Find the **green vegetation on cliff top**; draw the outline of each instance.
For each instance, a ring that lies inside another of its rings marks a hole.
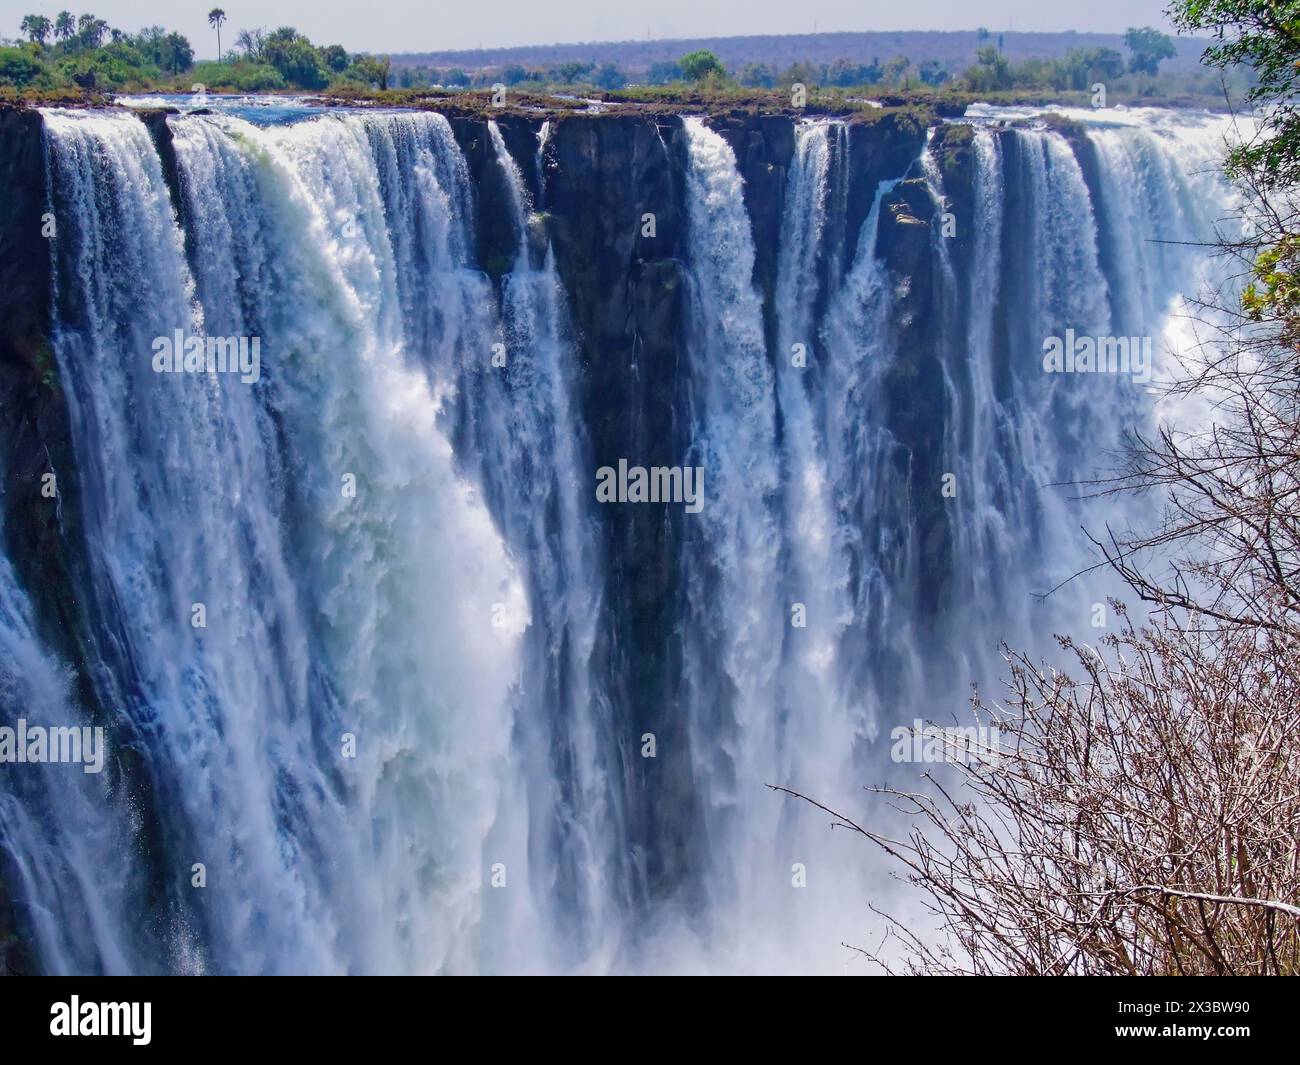
[[[793,90],[803,85],[810,111],[848,113],[874,107],[924,107],[942,114],[957,113],[974,99],[1002,103],[1087,105],[1097,84],[1105,84],[1108,101],[1206,107],[1224,103],[1224,86],[1212,71],[1161,73],[1160,62],[1174,53],[1170,39],[1150,28],[1132,29],[1127,36],[1128,56],[1109,48],[1071,48],[1057,58],[1009,62],[991,36],[967,70],[952,70],[934,59],[915,64],[903,55],[866,62],[845,58],[829,63],[795,63],[782,70],[754,62],[732,71],[711,51],[695,50],[673,63],[655,63],[635,83],[613,63],[567,62],[534,69],[513,65],[467,70],[392,65],[389,57],[348,53],[342,45],[318,46],[292,27],[238,30],[225,48],[220,39],[228,14],[216,7],[207,15],[215,33],[217,61],[201,61],[189,39],[158,26],[127,34],[91,14],[26,15],[20,23],[21,40],[0,40],[0,98],[45,103],[102,103],[109,93],[192,93],[201,85],[206,92],[265,93],[308,92],[338,101],[443,106],[455,102],[474,112],[485,106],[478,99],[503,86],[512,103],[564,111],[566,95],[616,104],[784,109],[790,107]],[[1243,95],[1252,86],[1234,70],[1235,88]]]

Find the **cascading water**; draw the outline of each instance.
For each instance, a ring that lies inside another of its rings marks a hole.
[[[1048,128],[1002,128],[976,113],[966,252],[940,223],[949,193],[937,155],[880,182],[858,232],[848,231],[851,127],[831,120],[798,123],[785,185],[768,314],[756,272],[756,239],[734,150],[704,119],[683,119],[682,463],[704,469],[704,509],[681,516],[674,631],[682,673],[670,683],[690,746],[689,793],[670,817],[690,883],[660,893],[628,836],[646,802],[630,769],[643,733],[596,649],[624,573],[601,532],[578,346],[546,216],[554,125],[536,129],[533,189],[495,122],[484,123],[480,171],[440,114],[308,112],[292,123],[260,125],[226,113],[170,117],[171,175],[144,123],[127,113],[44,112],[49,198],[61,232],[53,247],[53,348],[72,438],[78,521],[62,531],[85,576],[78,663],[48,645],[16,566],[0,557],[0,694],[31,721],[105,726],[111,755],[102,776],[59,765],[0,779],[0,875],[41,968],[58,972],[837,971],[881,881],[870,855],[811,810],[765,790],[778,783],[853,809],[862,785],[926,769],[888,763],[890,727],[958,715],[969,683],[996,686],[998,640],[1048,654],[1047,632],[1080,629],[1112,587],[1097,575],[1038,599],[1089,562],[1080,525],[1117,514],[1056,487],[1097,474],[1125,428],[1155,417],[1146,389],[1128,379],[1042,372],[1043,338],[1063,333],[1178,336],[1179,295],[1195,291],[1206,267],[1189,245],[1207,236],[1222,194],[1207,167],[1215,153],[1213,120],[1148,112],[1079,116],[1081,142]],[[257,338],[257,373],[155,372],[157,343]],[[881,239],[889,221],[916,229],[933,321],[909,317],[910,288]],[[480,267],[475,225],[487,181],[500,187],[513,251],[495,275]],[[906,217],[924,199],[934,219]]]
[[[765,351],[760,301],[752,282],[755,252],[732,148],[700,119],[686,120],[689,183],[687,193],[692,288],[687,319],[692,374],[690,463],[705,469],[708,504],[684,534],[687,575],[685,699],[694,745],[696,786],[702,797],[713,897],[745,899],[754,880],[744,861],[753,795],[741,791],[737,784],[772,774],[778,723],[773,715],[783,611],[777,594],[780,552],[774,382]],[[742,915],[719,907],[719,914],[740,922]]]
[[[474,404],[480,425],[477,473],[497,504],[493,507],[508,544],[526,563],[534,614],[516,717],[535,766],[554,760],[564,768],[562,774],[530,774],[529,808],[535,813],[534,838],[545,841],[535,859],[557,892],[549,918],[575,937],[569,963],[611,950],[604,913],[617,894],[617,799],[609,790],[610,713],[591,663],[601,592],[599,548],[592,515],[583,427],[575,413],[576,373],[560,283],[550,245],[545,243],[540,266],[533,267],[529,237],[534,225],[527,188],[495,122],[487,124],[495,158],[511,204],[519,245],[512,269],[502,280],[503,373],[477,373],[482,388]],[[539,137],[539,156],[544,147],[545,127]]]
[[[97,967],[110,974],[128,973],[134,968],[136,945],[131,942],[132,893],[144,889],[128,845],[130,812],[100,777],[61,765],[43,765],[0,793],[0,845],[11,858],[18,895],[31,903],[27,914],[37,949],[53,971],[88,971]],[[0,559],[0,697],[6,706],[20,707],[24,722],[40,728],[93,727],[75,705],[69,669],[39,640],[32,608],[7,559]]]
[[[198,279],[192,283],[151,140],[134,118],[51,117],[48,125],[56,202],[78,210],[64,287],[88,277],[85,326],[65,318],[57,340],[78,446],[94,458],[81,469],[100,614],[126,652],[102,656],[106,683],[185,809],[185,851],[214,871],[213,883],[175,903],[204,926],[205,965],[221,971],[426,969],[467,963],[479,901],[475,874],[509,777],[510,686],[515,676],[523,592],[483,506],[454,474],[452,449],[436,427],[437,399],[402,349],[398,298],[373,156],[358,124],[330,120],[263,133],[245,125],[218,131],[190,119],[176,125]],[[254,386],[205,374],[155,375],[149,357],[152,341],[179,328],[212,336],[261,336],[264,379]],[[111,235],[101,229],[108,205],[127,214]],[[347,242],[344,218],[370,239]],[[505,605],[506,625],[493,627],[494,604]],[[345,735],[355,736],[356,757],[344,758]],[[194,604],[204,607],[203,627],[194,627]]]

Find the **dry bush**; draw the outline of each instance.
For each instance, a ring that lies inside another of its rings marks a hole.
[[[797,793],[895,858],[941,927],[939,944],[884,914],[890,934],[902,939],[903,963],[889,962],[883,948],[862,952],[890,971],[994,974],[1300,974],[1300,273],[1300,214],[1286,195],[1245,186],[1254,224],[1248,239],[1224,242],[1220,251],[1243,266],[1232,292],[1249,283],[1246,297],[1211,298],[1194,312],[1202,340],[1186,357],[1175,395],[1198,402],[1209,414],[1192,425],[1165,425],[1153,439],[1136,437],[1124,471],[1093,486],[1096,493],[1156,492],[1163,505],[1162,519],[1149,530],[1107,530],[1093,541],[1147,609],[1139,624],[1113,601],[1122,629],[1093,648],[1062,637],[1069,674],[1008,650],[1008,696],[1001,706],[973,701],[978,723],[999,729],[997,757],[928,774],[926,792],[871,789],[912,825],[904,838],[889,838]]]
[[[1100,650],[1062,640],[1078,667],[1078,680],[1010,653],[1010,695],[1001,708],[975,702],[979,723],[998,728],[996,758],[951,767],[957,781],[927,774],[927,793],[872,789],[913,822],[909,836],[892,840],[831,811],[837,824],[862,834],[900,861],[947,936],[940,946],[927,942],[901,922],[890,920],[891,932],[907,941],[907,971],[954,974],[1300,974],[1300,644],[1264,630],[1178,627],[1170,623],[1138,631],[1114,604],[1125,624]]]

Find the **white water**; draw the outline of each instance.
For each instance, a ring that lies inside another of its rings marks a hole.
[[[122,690],[138,689],[135,713],[148,715],[189,821],[193,861],[207,862],[213,882],[193,906],[210,926],[206,948],[217,971],[420,971],[471,964],[484,866],[510,773],[510,702],[526,609],[522,587],[482,503],[456,473],[451,447],[436,425],[438,400],[402,345],[400,306],[374,162],[359,124],[329,120],[263,133],[232,120],[228,134],[201,123],[178,123],[178,150],[196,217],[199,304],[149,138],[132,118],[51,118],[49,131],[70,202],[86,212],[77,234],[94,234],[93,197],[108,196],[136,211],[113,235],[79,248],[83,274],[108,287],[87,329],[59,337],[60,363],[80,451],[98,462],[80,475],[95,509],[87,521],[100,595],[142,675],[121,679]],[[260,385],[151,372],[150,338],[205,323],[219,335],[261,335],[264,377]],[[94,172],[71,165],[97,151],[112,151],[114,166]],[[206,604],[207,629],[190,628],[192,602]],[[356,735],[356,759],[342,758],[344,732]],[[339,230],[345,218],[370,239],[352,241]],[[495,603],[505,606],[506,627],[492,626]],[[343,493],[347,474],[356,478],[356,498]]]
[[[18,893],[22,899],[35,900],[28,913],[37,948],[55,970],[80,971],[99,964],[107,974],[129,973],[137,963],[138,944],[130,942],[130,891],[142,889],[121,826],[131,815],[100,774],[88,774],[77,763],[4,768],[8,774],[25,773],[21,783],[0,793],[0,845],[14,857]],[[37,635],[33,608],[20,588],[8,560],[0,558],[0,699],[6,707],[18,707],[30,727],[78,727],[92,725],[71,696],[72,675]]]
[[[881,882],[874,854],[764,784],[788,785],[860,814],[864,782],[911,783],[921,768],[887,762],[892,725],[960,714],[969,681],[994,678],[998,639],[1045,651],[1051,629],[1082,629],[1112,585],[1093,577],[1037,599],[1088,561],[1080,524],[1103,516],[1051,485],[1095,474],[1123,428],[1153,417],[1146,390],[1125,380],[1044,376],[1039,343],[1056,332],[1178,335],[1178,298],[1204,276],[1198,256],[1154,240],[1202,240],[1224,199],[1210,174],[1214,123],[1130,114],[1088,129],[1101,161],[1098,205],[1066,140],[1047,130],[977,131],[973,270],[960,274],[936,226],[930,236],[942,311],[943,464],[960,488],[948,507],[949,610],[936,622],[921,609],[937,552],[917,531],[932,502],[915,497],[907,474],[917,460],[892,429],[888,375],[900,355],[892,313],[902,293],[880,258],[876,225],[899,175],[881,187],[845,271],[826,250],[846,209],[846,126],[801,123],[787,180],[769,352],[741,178],[731,148],[700,120],[686,119],[686,464],[705,467],[705,510],[682,519],[681,701],[691,749],[690,807],[661,820],[689,838],[691,888],[636,904],[642,858],[627,845],[628,804],[658,801],[629,785],[642,731],[594,660],[611,568],[599,532],[566,296],[530,190],[495,123],[487,131],[519,244],[511,270],[496,284],[475,263],[475,186],[450,126],[440,115],[334,114],[265,129],[228,115],[172,118],[183,206],[178,220],[147,129],[131,115],[47,113],[48,157],[58,218],[56,355],[73,427],[86,573],[87,673],[135,767],[81,780],[53,774],[3,793],[3,837],[48,970],[264,972],[856,971],[840,942],[863,942]],[[23,589],[0,559],[0,681],[10,702],[81,721],[65,667],[41,642]],[[176,330],[261,338],[261,379],[152,373],[151,342]],[[134,862],[150,822],[123,798],[146,785],[158,824],[156,884]],[[205,605],[206,629],[191,626],[193,604]],[[129,915],[146,896],[155,917]]]

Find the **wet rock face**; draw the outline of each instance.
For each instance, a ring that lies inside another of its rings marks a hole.
[[[43,442],[48,416],[41,416],[52,392],[44,380],[55,371],[47,337],[49,310],[49,246],[42,234],[42,217],[45,207],[41,125],[38,113],[0,108],[0,246],[0,419],[4,428],[0,436],[0,474],[4,480],[4,535],[10,556],[34,561],[44,555],[57,530],[52,508],[40,506],[41,475],[49,470],[43,459]],[[17,930],[18,922],[4,890],[6,872],[0,859],[0,975],[32,972],[36,966]],[[29,584],[44,577],[37,566],[26,565],[20,574]]]
[[[674,118],[570,116],[556,121],[543,154],[547,222],[575,330],[582,385],[581,405],[589,436],[593,493],[595,469],[623,458],[645,465],[678,465],[684,460],[687,427],[676,418],[683,404],[684,192],[685,151],[682,124]],[[672,633],[678,610],[682,523],[681,508],[652,505],[597,508],[607,575],[597,668],[624,685],[617,702],[631,717],[630,735],[652,730],[663,743],[688,745],[685,723],[674,711],[681,658]],[[690,858],[660,841],[683,838],[658,821],[681,806],[692,793],[689,779],[671,779],[661,766],[650,781],[645,761],[633,750],[624,753],[624,785],[630,793],[652,789],[663,801],[630,804],[629,841],[645,853],[644,882],[657,892],[684,879]],[[671,762],[685,773],[689,758]]]
[[[937,128],[930,143],[930,150],[938,169],[947,211],[951,216],[953,223],[949,246],[955,268],[960,276],[968,276],[971,255],[973,250],[975,227],[975,189],[974,128],[967,125],[945,125]]]
[[[31,363],[35,347],[45,336],[49,311],[49,244],[42,232],[42,216],[46,209],[41,120],[36,112],[0,108],[0,180],[5,194],[0,200],[0,306],[5,325],[0,334],[0,354],[7,370],[12,362]]]
[[[905,113],[889,113],[873,121],[867,120],[851,122],[848,128],[847,198],[845,228],[849,238],[844,245],[845,269],[849,265],[856,248],[856,239],[871,210],[880,182],[905,176],[917,159],[925,142],[925,124],[917,116]]]
[[[60,513],[65,522],[71,517],[62,504],[75,479],[68,422],[49,333],[51,308],[51,241],[57,241],[57,220],[49,218],[41,121],[37,112],[6,109],[0,112],[0,246],[0,425],[0,466],[4,480],[4,535],[10,556],[34,598],[49,638],[65,649],[75,606],[60,550]]]
[[[918,177],[902,181],[883,199],[879,219],[878,254],[889,270],[893,291],[891,303],[895,341],[895,358],[885,374],[885,407],[888,412],[888,428],[908,454],[907,468],[894,471],[908,482],[913,536],[920,549],[918,603],[924,617],[940,612],[950,587],[953,535],[950,514],[941,491],[944,474],[944,440],[950,412],[944,377],[944,310],[937,297],[933,246],[936,230],[936,206],[926,183]]]
[[[169,115],[179,113],[174,108],[142,111],[140,116],[149,131],[158,153],[162,171],[170,193],[173,206],[183,221],[184,199],[181,193],[180,175],[174,147],[172,130],[167,120]]]
[[[46,203],[41,122],[38,112],[0,108],[0,185],[5,191],[0,200],[0,310],[5,326],[0,332],[0,353],[6,385],[15,383],[15,372],[36,371],[48,327],[49,307],[50,246],[42,231]]]
[[[452,117],[450,123],[455,137],[465,157],[471,181],[475,190],[473,231],[476,237],[476,259],[483,269],[496,284],[513,267],[518,251],[518,239],[507,181],[498,163],[486,119]],[[520,166],[535,153],[535,133],[524,126],[522,132],[533,138],[531,148],[519,144],[522,124],[503,120],[499,125],[502,136]],[[512,141],[525,150],[519,151],[510,145]]]

